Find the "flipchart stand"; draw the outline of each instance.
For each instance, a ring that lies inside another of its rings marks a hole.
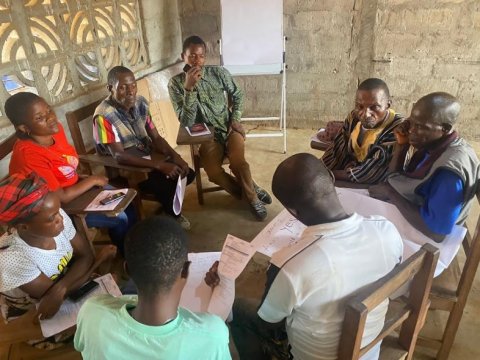
[[[261,2],[254,0],[221,0],[221,19],[222,39],[219,40],[220,62],[233,76],[253,76],[262,75],[281,76],[280,107],[278,116],[254,117],[242,117],[240,121],[257,121],[278,122],[278,130],[270,133],[248,133],[246,137],[260,138],[283,137],[283,154],[287,149],[286,108],[286,44],[287,38],[283,35],[283,0],[265,0]],[[266,17],[270,21],[264,21]]]
[[[266,75],[281,75],[282,78],[281,83],[281,99],[279,112],[279,116],[261,117],[242,117],[240,121],[271,121],[278,122],[279,126],[279,130],[271,133],[248,133],[246,137],[256,138],[279,137],[283,137],[283,153],[286,153],[287,149],[287,140],[286,117],[286,71],[287,67],[285,61],[285,52],[287,37],[283,36],[283,59],[279,73],[255,72],[254,74],[245,72],[232,73],[233,76],[243,76]],[[220,58],[220,62],[223,67],[222,45],[221,40],[219,40]]]

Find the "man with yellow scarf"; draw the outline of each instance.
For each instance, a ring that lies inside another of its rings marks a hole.
[[[369,78],[360,84],[356,93],[355,108],[347,117],[342,128],[336,136],[333,142],[323,155],[322,160],[335,176],[336,180],[366,184],[374,184],[384,179],[387,174],[389,163],[392,157],[395,142],[394,129],[403,121],[403,117],[390,108],[391,102],[388,86],[383,80],[376,78]]]

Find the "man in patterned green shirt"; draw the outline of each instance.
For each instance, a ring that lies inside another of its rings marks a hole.
[[[218,66],[204,66],[206,46],[205,42],[198,36],[191,36],[184,41],[183,45],[182,58],[187,65],[188,70],[173,77],[169,83],[169,94],[176,113],[182,126],[191,126],[197,123],[205,123],[214,127],[215,131],[215,141],[200,145],[200,156],[209,180],[217,184],[231,194],[239,199],[243,196],[249,203],[254,214],[258,220],[264,220],[268,214],[264,204],[270,204],[272,200],[269,194],[254,183],[251,176],[249,164],[245,161],[245,132],[240,122],[243,105],[243,93],[225,68]],[[228,157],[234,177],[225,172],[222,166],[224,156]]]

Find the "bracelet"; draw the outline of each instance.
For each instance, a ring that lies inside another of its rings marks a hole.
[[[351,176],[355,182],[359,182],[359,181],[353,173],[353,172],[352,168],[350,168],[346,170],[349,171]]]

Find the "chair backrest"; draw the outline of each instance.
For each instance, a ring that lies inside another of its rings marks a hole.
[[[12,153],[14,144],[17,139],[15,133],[5,139],[1,142],[0,143],[0,160],[2,160]],[[0,226],[0,236],[6,231],[6,227],[2,226]],[[5,177],[1,176],[0,177],[0,181],[1,181],[8,176],[8,172]]]
[[[474,223],[473,234],[469,229],[462,244],[466,257],[465,263],[462,270],[457,289],[456,294],[458,298],[466,298],[468,295],[472,286],[480,260],[480,213],[479,216]],[[476,199],[480,205],[480,183],[477,188]]]
[[[0,318],[0,347],[20,342],[22,342],[34,339],[42,339],[41,330],[39,324],[34,322],[35,318],[36,310],[32,309],[18,318],[13,320],[8,323],[4,323],[3,318]]]
[[[17,135],[14,133],[8,137],[0,143],[0,161],[13,151],[13,146],[17,140]]]
[[[8,137],[1,142],[0,143],[0,160],[4,159],[6,157],[13,151],[13,147],[17,139],[15,132]]]
[[[408,354],[406,359],[411,359],[418,334],[424,322],[429,303],[429,294],[435,269],[439,254],[438,249],[427,243],[416,253],[395,268],[388,274],[374,283],[361,290],[347,302],[339,348],[338,360],[358,359],[379,342],[401,326],[400,333],[398,339],[398,345]],[[361,349],[361,343],[368,314],[377,306],[399,290],[404,288],[408,282],[408,291],[407,295],[390,302],[382,331],[371,343]]]
[[[93,115],[97,106],[98,106],[103,99],[101,99],[74,111],[66,112],[66,118],[75,148],[79,155],[90,154],[95,153],[95,144],[93,138],[93,132],[92,128],[93,120]]]

